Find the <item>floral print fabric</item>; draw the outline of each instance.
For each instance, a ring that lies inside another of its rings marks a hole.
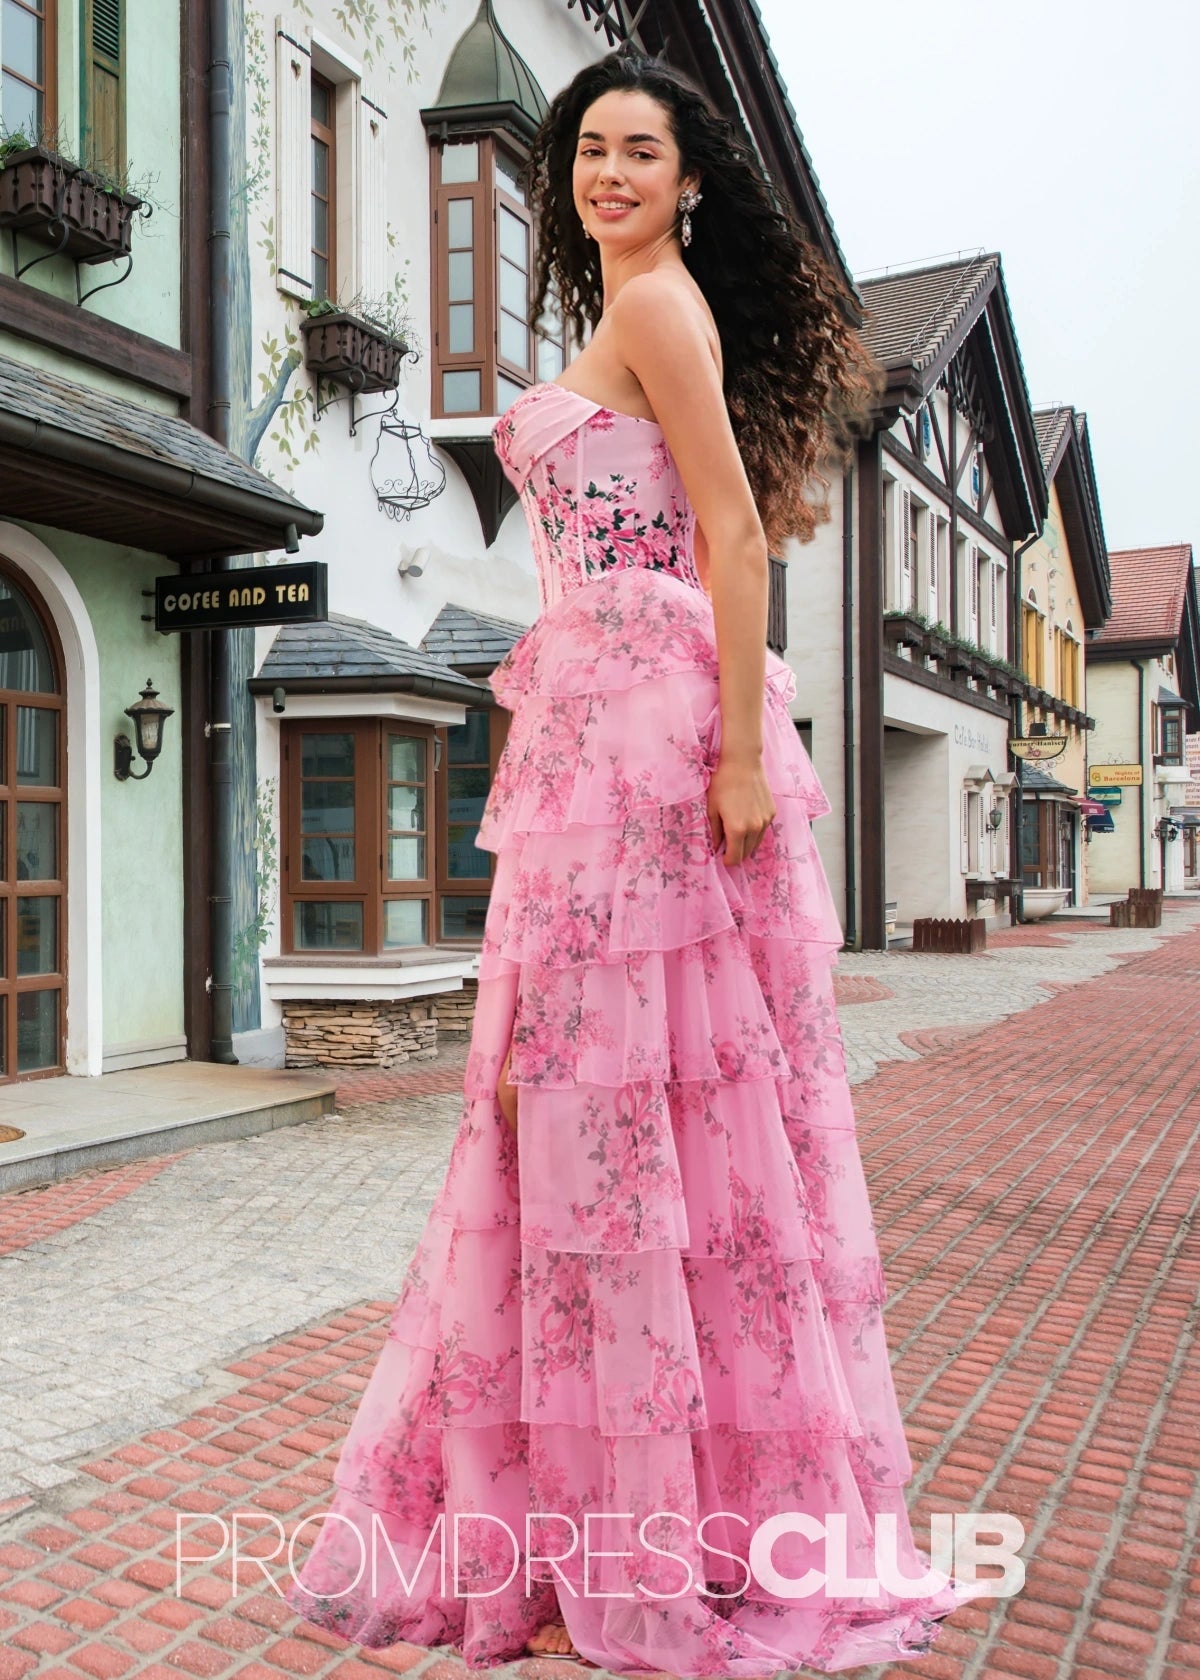
[[[461,1118],[447,1173],[393,1310],[388,1336],[338,1460],[334,1501],[287,1603],[309,1621],[367,1646],[452,1643],[477,1668],[519,1657],[526,1638],[561,1609],[578,1650],[609,1669],[682,1675],[766,1675],[803,1666],[825,1673],[917,1654],[971,1589],[953,1581],[922,1596],[782,1597],[746,1577],[749,1534],[781,1511],[844,1519],[849,1574],[872,1576],[874,1518],[894,1517],[901,1573],[923,1575],[901,1491],[913,1472],[893,1387],[882,1315],[885,1287],[858,1146],[831,979],[842,932],[809,824],[830,808],[790,718],[791,672],[769,656],[763,760],[779,813],[754,857],[732,870],[710,848],[704,794],[721,746],[713,614],[692,562],[693,513],[659,429],[550,384],[534,387],[496,425],[496,450],[525,501],[546,609],[493,675],[495,695],[514,715],[478,842],[497,853]],[[774,1566],[792,1576],[825,1565],[814,1543],[791,1533],[775,1543]],[[521,1117],[514,1136],[494,1100],[499,1069],[509,1046]]]

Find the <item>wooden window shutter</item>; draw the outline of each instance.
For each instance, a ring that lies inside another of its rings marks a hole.
[[[965,789],[960,792],[960,869],[963,874],[967,874],[970,868],[970,795]]]
[[[901,567],[901,595],[900,604],[903,609],[913,605],[912,580],[911,508],[911,493],[906,487],[901,494],[900,539]]]
[[[364,89],[359,100],[360,122],[360,187],[358,209],[360,233],[359,285],[364,298],[381,301],[387,294],[393,277],[389,260],[387,207],[387,114]]]
[[[937,516],[934,510],[930,508],[928,515],[929,615],[932,622],[936,622],[940,619],[939,596],[939,574],[938,529]]]
[[[277,17],[276,38],[276,279],[279,290],[305,301],[313,296],[312,254],[311,29],[292,14]]]
[[[978,638],[980,613],[979,569],[980,551],[977,545],[970,544],[968,548],[971,625],[973,634]]]
[[[85,149],[93,166],[117,173],[124,168],[124,105],[122,85],[123,0],[88,0],[85,10],[87,80],[86,91],[86,117],[87,135]]]

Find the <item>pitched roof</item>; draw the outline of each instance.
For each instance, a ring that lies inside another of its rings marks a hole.
[[[1034,410],[1034,422],[1043,463],[1049,479],[1057,462],[1058,453],[1064,441],[1073,431],[1074,409],[1069,405],[1053,405]]]
[[[490,692],[452,669],[443,659],[410,645],[370,622],[331,612],[326,622],[282,626],[250,685],[253,692],[269,692],[275,685],[310,692],[319,690],[419,692],[475,704],[490,703]]]
[[[857,283],[868,314],[861,333],[869,349],[885,367],[910,363],[921,369],[932,365],[962,326],[974,315],[976,306],[997,281],[1000,268],[999,254],[989,253],[963,260],[957,260],[859,279]]]
[[[1092,649],[1123,644],[1173,644],[1178,641],[1183,624],[1192,559],[1192,547],[1188,542],[1158,547],[1110,551],[1113,605],[1111,617],[1089,645]]]
[[[1094,630],[1104,625],[1112,609],[1110,570],[1086,417],[1071,405],[1059,403],[1035,410],[1033,418],[1047,483],[1056,486],[1085,626]]]
[[[998,253],[982,253],[978,256],[861,278],[858,283],[867,315],[862,338],[885,372],[884,386],[876,401],[880,412],[894,419],[899,412],[916,412],[944,376],[957,375],[956,390],[972,391],[991,422],[992,436],[985,446],[1006,535],[1016,540],[1041,528],[1047,509],[1047,490],[1024,372]]]
[[[528,626],[478,613],[453,603],[447,603],[438,614],[422,639],[420,646],[458,670],[472,672],[492,669],[509,651]]]
[[[283,546],[287,526],[312,535],[322,529],[322,516],[307,508],[277,484],[188,421],[0,355],[0,447],[20,449],[25,461],[52,464],[56,475],[54,524],[167,553],[198,551],[236,553]],[[45,516],[17,500],[30,486],[7,485],[10,511],[33,519]],[[129,504],[140,496],[142,505],[138,529],[131,529]],[[102,496],[89,485],[93,473],[109,482]]]

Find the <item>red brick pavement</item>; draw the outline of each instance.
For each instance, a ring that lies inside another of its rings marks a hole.
[[[1200,1124],[1200,933],[1189,934],[915,1063],[893,1063],[855,1093],[860,1135],[890,1291],[886,1320],[916,1469],[910,1500],[917,1527],[934,1510],[1014,1512],[1026,1526],[1027,1584],[1014,1599],[959,1610],[927,1658],[887,1669],[889,1680],[1012,1680],[1196,1680],[1200,1673],[1200,1563],[1194,1555],[1200,1500],[1200,1337],[1200,1251],[1192,1228],[1200,1191],[1195,1155]],[[98,1491],[50,1519],[13,1519],[14,1538],[0,1546],[0,1680],[79,1680],[313,1676],[315,1680],[368,1680],[381,1669],[462,1680],[463,1666],[404,1647],[368,1653],[295,1621],[267,1582],[242,1577],[234,1598],[228,1558],[186,1569],[175,1592],[176,1514],[254,1510],[291,1528],[324,1508],[336,1453],[387,1329],[391,1300],[361,1303],[229,1366],[243,1386],[172,1427],[153,1431],[85,1467]],[[577,1669],[543,1660],[521,1665],[526,1675],[577,1675]],[[194,1550],[216,1543],[217,1529],[186,1526]]]

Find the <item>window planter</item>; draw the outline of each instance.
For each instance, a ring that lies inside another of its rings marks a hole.
[[[136,195],[108,186],[82,166],[38,145],[9,155],[0,168],[0,226],[24,234],[49,248],[49,254],[62,254],[79,263],[97,263],[130,256],[133,217],[144,205]]]
[[[392,337],[382,328],[346,311],[310,314],[301,324],[306,366],[311,373],[356,393],[389,391],[397,388],[402,363],[409,347],[404,337]]]
[[[928,639],[928,631],[916,618],[904,613],[893,613],[885,615],[884,623],[884,635],[896,647],[907,646],[924,650]]]

